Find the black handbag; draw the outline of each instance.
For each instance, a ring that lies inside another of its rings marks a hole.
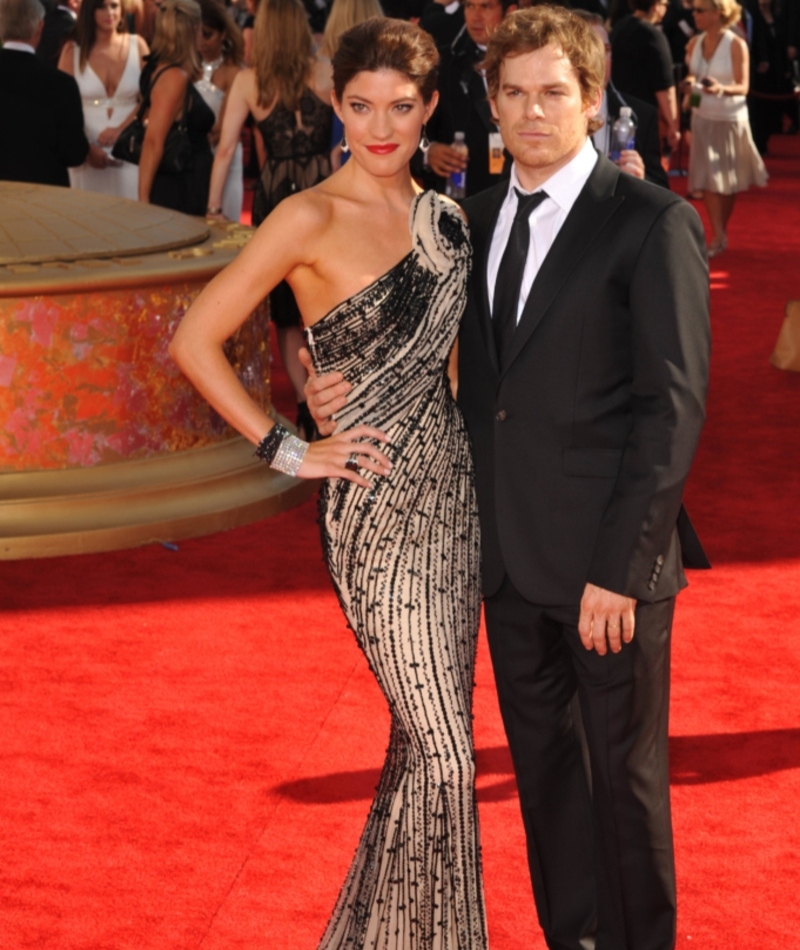
[[[193,150],[188,134],[187,119],[190,100],[190,87],[187,83],[187,89],[181,118],[173,123],[167,135],[158,171],[164,174],[179,175],[191,169],[193,159]],[[146,130],[145,114],[150,106],[150,95],[154,82],[150,87],[134,118],[119,135],[112,149],[112,157],[138,166]]]

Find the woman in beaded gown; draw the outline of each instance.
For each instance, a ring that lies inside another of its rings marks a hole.
[[[324,556],[344,612],[387,700],[391,718],[389,748],[377,792],[350,869],[321,942],[320,950],[481,950],[487,947],[475,792],[471,715],[474,663],[479,614],[479,537],[471,458],[463,421],[452,397],[447,368],[465,301],[470,252],[466,226],[456,205],[432,192],[418,193],[407,167],[436,102],[436,46],[422,30],[402,21],[375,18],[345,32],[334,60],[334,106],[342,119],[352,160],[322,184],[287,199],[272,213],[234,263],[205,289],[183,320],[169,350],[184,371],[221,414],[258,446],[256,454],[279,470],[303,477],[325,477],[319,500]],[[296,294],[316,370],[341,372],[353,386],[335,435],[309,444],[287,433],[248,398],[223,356],[224,341],[244,321],[265,291],[285,277]]]

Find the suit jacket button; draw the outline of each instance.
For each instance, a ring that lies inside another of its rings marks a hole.
[[[662,555],[658,555],[656,559],[656,563],[659,567],[663,565],[665,560],[664,556]]]
[[[647,586],[650,591],[654,591],[656,587],[656,583],[654,580],[650,580],[650,581]]]
[[[496,420],[500,422],[505,421],[507,417],[507,412],[503,408],[496,413]]]

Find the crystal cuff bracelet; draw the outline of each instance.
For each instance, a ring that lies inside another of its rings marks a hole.
[[[281,442],[271,466],[274,469],[294,477],[296,477],[310,444],[289,433]]]
[[[292,435],[283,425],[275,424],[257,446],[255,455],[276,470],[294,477],[298,472],[310,444]]]

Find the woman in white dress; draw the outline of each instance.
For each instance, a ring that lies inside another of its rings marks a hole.
[[[750,128],[746,98],[749,86],[749,56],[746,42],[731,29],[741,16],[741,7],[733,0],[696,0],[693,10],[696,24],[702,32],[688,42],[686,57],[689,73],[683,85],[690,90],[692,107],[692,142],[689,165],[688,187],[690,193],[702,192],[712,229],[712,237],[708,247],[709,258],[718,255],[727,248],[727,226],[733,210],[737,193],[746,190],[753,184],[764,186],[767,181],[767,173],[753,140]]]
[[[202,38],[198,47],[201,56],[203,76],[194,84],[216,116],[216,121],[211,133],[211,144],[214,151],[219,140],[227,97],[236,75],[244,68],[244,44],[241,32],[227,11],[218,0],[198,0],[201,8],[202,22]],[[243,178],[242,145],[238,142],[235,149],[225,182],[221,202],[222,214],[230,220],[239,221],[242,209],[244,185]]]
[[[110,152],[121,131],[136,114],[139,98],[139,79],[143,59],[148,53],[147,43],[140,37],[127,33],[120,0],[84,0],[77,18],[76,40],[65,43],[58,67],[76,79],[81,94],[86,135],[90,143],[89,157],[83,165],[69,170],[71,185],[76,188],[137,199],[138,171],[137,166],[115,160]]]

